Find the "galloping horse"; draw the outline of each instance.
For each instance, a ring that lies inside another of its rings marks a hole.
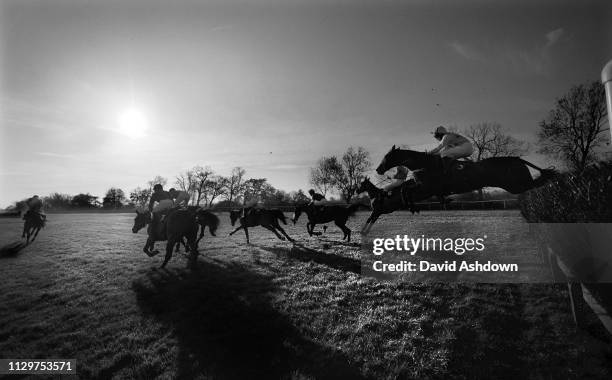
[[[245,208],[247,209],[235,210],[230,210],[230,216],[231,224],[233,227],[238,219],[240,226],[230,233],[229,237],[239,230],[244,229],[247,241],[249,243],[248,227],[254,227],[259,225],[271,231],[281,240],[285,240],[286,239],[277,232],[278,229],[289,241],[293,242],[294,240],[290,237],[287,234],[277,221],[280,220],[286,225],[286,219],[284,213],[278,209],[257,209]]]
[[[376,171],[379,175],[394,167],[399,166],[406,166],[409,170],[423,169],[418,177],[422,184],[430,187],[431,195],[442,196],[467,192],[485,187],[499,187],[513,194],[521,193],[544,184],[557,173],[552,169],[542,169],[518,157],[493,157],[478,162],[464,161],[454,161],[446,175],[443,171],[443,158],[422,152],[398,149],[394,145],[385,156]],[[541,173],[538,178],[534,179],[529,171],[529,167],[537,170]]]
[[[344,233],[342,240],[346,239],[350,243],[351,231],[346,225],[349,216],[353,215],[356,210],[361,206],[357,204],[352,204],[347,207],[339,205],[320,206],[310,205],[300,205],[295,207],[293,221],[294,225],[299,218],[302,212],[306,213],[309,221],[306,225],[309,235],[312,236],[319,233],[314,233],[314,228],[316,224],[327,223],[333,221]]]
[[[196,246],[204,236],[205,227],[208,226],[210,232],[212,236],[216,236],[216,231],[220,222],[218,217],[210,211],[202,209],[198,206],[188,206],[187,209],[195,213],[197,223],[200,225],[200,232],[199,236],[196,241]],[[189,246],[182,240],[177,243],[175,248],[175,252],[178,252],[181,244],[185,247],[186,252],[189,252]]]
[[[26,237],[26,245],[30,243],[30,238],[33,233],[32,242],[33,242],[37,236],[41,228],[45,227],[46,221],[44,216],[38,213],[32,212],[28,212],[30,213],[26,213],[22,235],[22,238]]]
[[[166,217],[164,222],[158,223],[157,231],[153,231],[153,228],[149,228],[147,241],[144,246],[143,250],[147,255],[152,256],[158,252],[149,250],[153,248],[155,241],[163,241],[167,239],[165,260],[161,266],[163,269],[172,256],[172,249],[174,245],[181,242],[183,238],[187,238],[187,244],[189,245],[193,260],[197,259],[197,246],[196,239],[198,231],[198,226],[193,210],[178,209],[170,212]],[[147,225],[151,223],[151,214],[147,211],[143,211],[136,209],[137,216],[134,221],[134,225],[132,229],[133,233],[136,233]]]

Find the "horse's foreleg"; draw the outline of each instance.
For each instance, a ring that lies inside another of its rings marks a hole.
[[[171,258],[173,253],[173,248],[175,244],[175,239],[173,238],[169,238],[166,247],[166,253],[164,261],[161,266],[161,268],[164,268],[167,264]]]
[[[250,244],[249,239],[248,229],[245,225],[243,228],[246,236],[247,244]]]
[[[320,232],[315,232],[314,229],[316,225],[316,223],[312,222],[310,222],[310,236],[314,236],[312,235],[319,236],[323,234]]]
[[[41,228],[42,227],[37,227],[34,233],[34,236],[33,236],[31,241],[33,242],[37,236]]]
[[[235,233],[241,229],[246,228],[242,225],[238,227],[233,231],[229,233],[229,236],[231,236]]]

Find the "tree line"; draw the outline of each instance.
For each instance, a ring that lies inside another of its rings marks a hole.
[[[233,168],[229,176],[218,175],[209,167],[196,166],[178,174],[173,181],[158,175],[142,186],[137,187],[128,192],[118,187],[110,187],[100,201],[100,197],[87,193],[81,193],[74,195],[54,193],[42,198],[46,210],[93,209],[101,209],[116,210],[126,208],[143,207],[147,206],[155,184],[161,184],[167,190],[172,187],[178,190],[185,191],[190,195],[190,204],[205,207],[239,207],[247,203],[256,202],[264,206],[273,205],[291,205],[310,201],[310,197],[302,190],[287,192],[276,188],[270,184],[266,178],[247,178],[245,169],[238,167]],[[25,199],[14,204],[10,209],[25,210]]]

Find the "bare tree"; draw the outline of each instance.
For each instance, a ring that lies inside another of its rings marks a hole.
[[[211,207],[214,200],[221,196],[225,194],[227,190],[227,186],[228,179],[224,177],[216,175],[210,175],[205,184],[205,189],[204,198],[206,203],[208,207]]]
[[[134,203],[136,207],[144,207],[146,206],[151,195],[152,191],[150,188],[146,189],[143,189],[139,187],[136,188],[130,192],[130,197],[129,195],[130,200]]]
[[[605,91],[603,85],[597,81],[572,87],[569,92],[557,100],[555,107],[550,113],[547,119],[540,122],[540,129],[538,133],[540,147],[539,152],[549,155],[562,161],[571,169],[581,171],[589,164],[597,159],[596,148],[604,143],[606,116]]]
[[[476,162],[486,158],[504,156],[520,156],[528,153],[528,144],[524,141],[522,141],[504,133],[501,125],[497,123],[485,122],[470,126],[464,131],[465,136],[470,139],[475,149],[472,156]]]
[[[150,189],[152,189],[155,184],[161,184],[162,186],[166,186],[167,182],[167,180],[166,178],[159,175],[157,175],[151,180],[146,183],[148,184]]]
[[[266,178],[261,178],[257,179],[253,178],[245,181],[245,187],[243,199],[243,205],[252,201],[261,202],[265,201],[268,197],[271,186],[268,183]]]
[[[315,167],[310,169],[310,182],[316,190],[320,192],[325,196],[327,195],[327,192],[335,187],[335,180],[337,176],[332,171],[337,170],[338,166],[332,165],[338,160],[334,161],[329,157],[322,157],[317,163]]]
[[[339,191],[346,202],[350,202],[354,194],[365,174],[369,169],[371,165],[368,152],[362,147],[355,148],[349,147],[340,160],[335,156],[324,157],[318,161],[317,167],[310,171],[319,172],[321,183],[333,184],[334,188]]]
[[[195,190],[195,177],[193,169],[189,169],[184,172],[176,176],[175,183],[180,190],[188,193],[190,197],[191,202],[195,204],[196,203]]]
[[[233,202],[237,198],[241,196],[244,190],[245,185],[244,183],[245,181],[244,176],[246,172],[243,168],[239,167],[234,167],[230,175],[227,179],[225,196],[228,201]]]
[[[206,198],[208,187],[207,189],[209,177],[213,176],[213,171],[208,167],[197,166],[192,169],[194,198],[195,198],[194,205],[200,205],[200,202]]]

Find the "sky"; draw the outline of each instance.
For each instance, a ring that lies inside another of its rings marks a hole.
[[[235,165],[246,169],[248,177],[267,178],[273,186],[288,191],[309,188],[308,171],[321,156],[340,155],[351,145],[368,149],[375,167],[393,143],[423,150],[436,146],[430,133],[438,124],[463,127],[482,122],[499,122],[509,135],[534,143],[538,126],[561,96],[574,85],[598,80],[603,66],[612,56],[612,11],[606,1],[320,1],[136,1],[0,0],[0,208],[34,194],[88,192],[101,197],[112,185],[127,192],[161,174],[172,184],[177,174],[197,165],[209,166],[219,174],[228,175]],[[532,153],[526,157],[539,165],[550,164],[548,158]]]

